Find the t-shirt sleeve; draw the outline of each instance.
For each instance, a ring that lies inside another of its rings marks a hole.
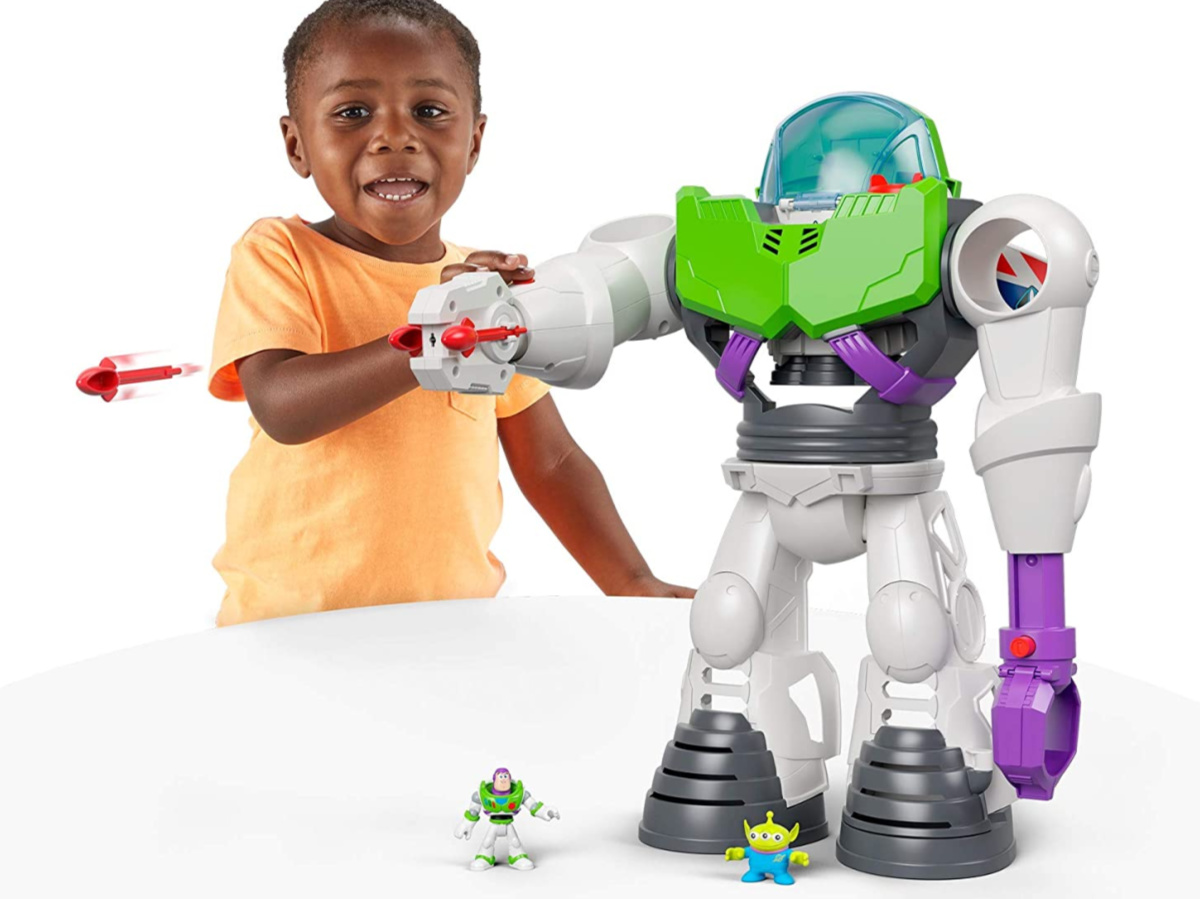
[[[245,399],[234,362],[266,349],[290,349],[305,353],[320,353],[323,349],[320,323],[315,313],[312,300],[293,248],[287,241],[256,225],[234,246],[218,314],[209,385],[209,392],[217,398],[234,401]]]
[[[507,418],[522,412],[549,393],[549,386],[538,380],[527,376],[515,375],[511,384],[503,395],[497,396],[496,403],[496,412],[497,418]]]

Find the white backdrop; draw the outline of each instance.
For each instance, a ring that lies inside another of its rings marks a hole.
[[[1026,191],[1051,196],[1075,211],[1089,229],[1104,263],[1089,313],[1079,385],[1104,394],[1104,420],[1091,504],[1068,562],[1068,610],[1084,658],[1200,698],[1184,659],[1200,620],[1185,538],[1195,536],[1196,489],[1182,464],[1194,456],[1191,284],[1190,187],[1198,129],[1183,87],[1194,57],[1185,29],[1150,2],[1116,14],[1096,4],[788,4],[609,2],[593,4],[451,0],[483,48],[483,105],[490,118],[482,158],[443,230],[453,242],[525,252],[535,261],[572,249],[590,227],[625,214],[671,211],[678,186],[699,183],[715,193],[751,193],[774,125],[796,107],[830,92],[871,89],[914,103],[937,121],[952,172],[973,199]],[[248,410],[209,398],[198,375],[153,398],[109,405],[77,393],[73,378],[106,354],[169,348],[178,360],[206,363],[229,247],[253,220],[269,214],[327,215],[317,192],[287,167],[276,120],[284,109],[280,54],[289,34],[316,1],[168,3],[34,4],[4,15],[2,166],[6,384],[0,613],[0,684],[120,647],[210,627],[223,588],[209,561],[222,540],[226,478],[246,447]],[[733,501],[718,466],[732,451],[739,408],[718,389],[707,366],[681,337],[619,349],[605,381],[591,392],[555,394],[572,433],[603,470],[627,523],[660,577],[694,585],[702,579]],[[967,453],[982,378],[973,364],[938,410],[941,453],[992,633],[1005,622],[1004,560]],[[507,480],[507,509],[494,549],[509,568],[509,594],[577,594],[596,590]],[[860,611],[866,600],[862,560],[818,570],[812,582],[813,605]]]

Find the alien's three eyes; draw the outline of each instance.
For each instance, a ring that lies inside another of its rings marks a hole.
[[[765,833],[759,834],[758,832],[752,831],[749,836],[751,841],[766,840],[773,840],[777,842],[782,842],[783,835],[779,833],[771,834]]]
[[[369,117],[372,112],[365,106],[358,104],[341,108],[334,113],[335,117],[348,120],[360,120]],[[414,114],[417,118],[430,119],[438,119],[448,114],[446,109],[429,104],[424,104],[414,108]]]

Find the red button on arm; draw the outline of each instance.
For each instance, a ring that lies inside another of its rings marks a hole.
[[[1036,644],[1033,638],[1026,635],[1022,635],[1013,639],[1010,644],[1010,651],[1014,657],[1023,659],[1033,654],[1036,649]]]

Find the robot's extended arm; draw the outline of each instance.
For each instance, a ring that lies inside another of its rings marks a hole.
[[[668,299],[665,275],[669,244],[674,234],[674,220],[664,216],[645,216],[612,222],[589,233],[578,251],[536,265],[537,280],[508,288],[496,273],[469,273],[417,292],[407,326],[392,333],[391,344],[414,354],[411,367],[422,388],[472,393],[503,393],[515,371],[556,386],[582,388],[593,386],[605,372],[613,348],[624,341],[658,337],[678,329],[682,325]]]
[[[971,454],[975,469],[982,476],[999,541],[1009,555],[1010,627],[1001,630],[1001,685],[993,710],[994,760],[1023,798],[1049,799],[1076,750],[1080,702],[1074,682],[1075,633],[1064,622],[1063,554],[1069,552],[1090,491],[1090,454],[1098,443],[1100,395],[1079,392],[1075,385],[1086,306],[1098,278],[1098,260],[1090,238],[1079,220],[1061,205],[1037,196],[1017,195],[989,202],[969,216],[954,236],[949,257],[953,300],[960,314],[976,329],[987,394],[980,403]],[[1008,246],[1013,239],[1029,229],[1039,236],[1046,251],[1046,260]],[[1011,276],[1013,290],[1005,292],[998,284],[999,275]]]

